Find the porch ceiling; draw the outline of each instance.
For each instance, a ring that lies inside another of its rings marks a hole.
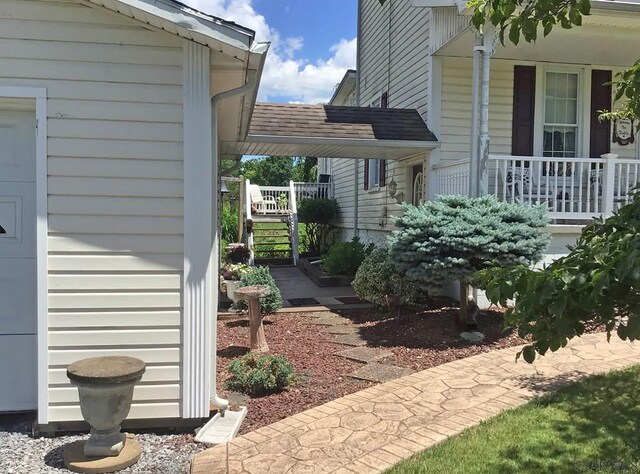
[[[590,64],[602,66],[617,66],[626,67],[632,65],[637,58],[635,51],[640,51],[640,15],[636,18],[630,18],[628,13],[626,18],[615,15],[608,16],[586,17],[583,26],[567,30],[556,28],[547,38],[541,37],[534,45],[523,41],[517,46],[510,44],[497,46],[493,58],[508,59],[524,61],[536,61],[569,64]],[[470,27],[436,51],[436,55],[463,57],[471,57],[474,44],[474,34]]]
[[[437,139],[427,127],[418,112],[412,109],[390,109],[320,105],[276,104],[257,103],[255,107],[248,135],[244,141],[220,141],[221,155],[269,155],[350,158],[367,158],[400,159],[415,155],[438,146]]]

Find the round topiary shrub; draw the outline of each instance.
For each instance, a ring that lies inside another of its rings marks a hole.
[[[275,281],[269,271],[268,267],[264,266],[252,267],[240,277],[239,288],[248,286],[261,285],[265,285],[269,287],[270,291],[270,295],[260,299],[260,308],[263,313],[272,313],[281,308],[283,304],[280,291],[276,285]],[[233,305],[233,309],[242,311],[247,310],[248,306],[246,301],[239,301]]]
[[[421,297],[427,297],[427,289],[426,285],[407,279],[395,266],[390,260],[388,248],[375,248],[362,262],[357,271],[352,285],[358,297],[370,301],[376,305],[386,307],[390,306],[393,300],[408,305],[417,303]]]
[[[283,390],[296,381],[296,377],[293,366],[282,356],[274,355],[262,355],[254,353],[249,353],[241,357],[232,361],[229,365],[228,369],[231,374],[231,378],[226,381],[225,385],[227,389],[243,393],[252,396],[258,396],[278,392]]]

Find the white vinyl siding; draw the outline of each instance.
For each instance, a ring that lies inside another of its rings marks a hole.
[[[360,57],[360,92],[359,103],[365,106],[379,98],[381,91],[388,91],[388,107],[417,109],[425,121],[427,117],[429,66],[429,32],[431,17],[431,9],[411,6],[411,2],[403,0],[388,0],[382,8],[377,0],[359,0],[361,4],[361,35],[359,39]],[[401,208],[394,198],[389,197],[386,189],[364,191],[364,162],[360,162],[358,177],[358,228],[364,231],[386,232],[392,230],[392,217],[401,214]],[[398,186],[398,192],[403,192],[406,200],[411,201],[410,166],[423,161],[426,153],[400,161],[386,160],[386,183],[394,179]],[[337,194],[341,210],[353,202],[353,184],[350,185],[350,196]],[[348,210],[349,227],[353,227],[352,216],[352,203]],[[353,183],[353,165],[346,165],[351,172],[351,183]],[[387,218],[383,217],[383,209],[387,210]],[[337,166],[334,173],[337,177],[339,172]]]
[[[126,355],[142,358],[149,367],[136,391],[130,418],[168,418],[180,416],[182,281],[182,55],[182,40],[104,10],[73,1],[0,0],[0,86],[46,87],[48,96],[49,286],[49,421],[81,420],[77,392],[64,376],[65,365],[87,356]]]
[[[441,105],[442,115],[441,119],[440,150],[441,162],[452,161],[457,161],[470,158],[472,71],[472,62],[470,58],[451,58],[447,57],[442,59],[442,98]],[[509,61],[493,59],[491,65],[489,123],[491,141],[490,148],[492,154],[511,154],[512,109],[513,105],[513,68],[516,63]]]

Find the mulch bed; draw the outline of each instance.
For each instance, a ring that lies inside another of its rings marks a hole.
[[[277,394],[251,399],[247,402],[248,414],[240,433],[245,433],[326,402],[363,389],[373,384],[353,379],[346,376],[364,365],[336,356],[335,353],[349,348],[332,342],[332,337],[319,326],[308,324],[310,316],[296,313],[283,313],[265,317],[265,331],[271,354],[281,354],[293,364],[300,381],[288,390]],[[479,329],[487,337],[482,344],[473,344],[461,339],[453,317],[457,312],[456,308],[447,306],[447,301],[441,300],[424,309],[405,311],[399,322],[394,315],[384,314],[372,309],[341,310],[335,312],[349,319],[369,346],[383,348],[391,352],[394,356],[379,362],[407,368],[417,371],[484,352],[519,345],[526,342],[512,332],[504,332],[502,326],[502,313],[497,311],[484,312],[478,319]],[[246,353],[249,345],[248,322],[246,316],[236,320],[218,321],[218,391],[224,396],[228,395],[223,383],[228,377],[227,366],[231,360]]]

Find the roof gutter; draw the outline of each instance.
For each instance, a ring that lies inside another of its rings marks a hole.
[[[255,135],[249,134],[247,138],[246,142],[282,144],[322,145],[331,146],[367,146],[379,148],[395,148],[399,147],[431,150],[440,147],[440,142],[427,140],[391,140],[352,138],[303,137],[299,136],[259,135]]]
[[[247,82],[242,86],[229,90],[221,92],[213,96],[211,100],[212,122],[212,171],[214,183],[218,183],[219,157],[218,120],[218,105],[224,100],[241,95],[245,95],[253,89],[257,89],[258,79],[258,72],[249,70],[247,74]],[[217,383],[216,379],[217,371],[217,355],[216,350],[210,350],[211,365],[210,382],[210,402],[220,411],[222,417],[229,406],[229,401],[220,397],[217,391]],[[220,237],[218,230],[218,187],[216,184],[212,198],[214,203],[213,220],[216,229],[214,235],[212,248],[216,261],[219,254]],[[210,344],[217,348],[217,311],[214,309],[213,314],[213,319],[210,329]],[[212,292],[214,300],[214,308],[217,308],[217,279],[214,279],[214,288]]]

